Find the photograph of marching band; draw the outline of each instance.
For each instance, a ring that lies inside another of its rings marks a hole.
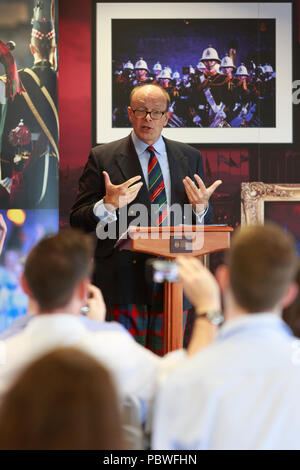
[[[93,87],[96,99],[93,104],[94,126],[93,144],[100,144],[125,137],[130,125],[127,110],[129,95],[136,86],[144,84],[157,84],[167,91],[171,100],[168,110],[168,121],[164,129],[164,137],[182,142],[211,144],[270,143],[291,143],[293,139],[293,105],[290,84],[292,80],[292,17],[289,3],[263,3],[199,2],[192,3],[178,2],[173,10],[168,3],[160,3],[159,10],[152,9],[151,2],[135,3],[121,3],[117,10],[112,3],[96,2],[94,27],[97,37],[93,45]],[[103,48],[108,39],[110,47]]]
[[[202,128],[231,127],[236,128],[245,127],[271,128],[276,126],[275,102],[276,78],[275,19],[168,19],[114,19],[112,23],[112,98],[113,104],[112,127],[130,127],[127,111],[127,105],[130,93],[134,87],[145,84],[158,84],[169,93],[171,100],[169,111],[170,115],[167,127],[187,127]]]

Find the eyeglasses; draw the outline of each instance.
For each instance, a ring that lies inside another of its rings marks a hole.
[[[137,110],[133,110],[131,107],[132,112],[133,112],[135,117],[138,118],[144,118],[149,114],[152,120],[157,120],[161,119],[166,112],[156,111]]]

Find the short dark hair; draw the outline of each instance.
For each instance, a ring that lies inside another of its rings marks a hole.
[[[250,313],[272,310],[283,296],[290,283],[294,280],[297,268],[297,258],[294,241],[291,235],[287,233],[277,225],[270,223],[264,225],[250,226],[237,231],[233,239],[231,247],[228,254],[228,261],[230,276],[230,283],[233,294],[239,305],[244,308]]]
[[[132,99],[135,94],[141,89],[146,86],[156,88],[160,90],[166,101],[166,111],[168,110],[170,103],[171,102],[170,97],[166,90],[159,85],[155,84],[147,84],[143,85],[140,85],[133,88],[130,94],[130,97],[129,102],[131,106]]]
[[[37,302],[42,312],[50,311],[58,308],[62,308],[66,306],[70,300],[75,287],[82,280],[90,277],[91,273],[91,260],[93,253],[93,244],[89,236],[82,233],[81,231],[73,229],[63,229],[58,234],[49,236],[40,241],[30,252],[25,262],[24,273],[25,279],[34,298]]]
[[[298,293],[296,298],[293,303],[284,309],[282,317],[285,322],[286,322],[293,332],[294,336],[300,339],[300,260],[298,260],[298,269],[296,274],[295,281],[298,287]]]
[[[112,379],[109,372],[95,359],[84,352],[74,348],[61,348],[46,354],[29,365],[18,377],[3,397],[1,402],[0,419],[0,449],[15,450],[75,450],[80,449],[87,450],[92,449],[103,450],[108,449],[115,450],[123,447],[121,439],[121,420],[117,393]]]

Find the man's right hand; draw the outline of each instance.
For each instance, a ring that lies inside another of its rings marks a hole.
[[[184,292],[195,308],[195,310],[201,313],[213,310],[219,310],[221,306],[220,292],[218,284],[211,272],[198,260],[196,258],[183,256],[178,256],[177,260],[179,268],[178,270],[179,278],[183,284]]]
[[[132,202],[136,197],[139,191],[143,184],[142,182],[137,182],[141,179],[141,175],[130,178],[130,179],[119,185],[112,184],[109,176],[107,172],[103,170],[103,174],[105,183],[106,193],[104,199],[104,204],[109,205],[114,209],[118,209]]]
[[[92,320],[96,321],[103,322],[105,321],[106,309],[106,307],[101,290],[97,287],[92,284],[89,284],[89,296],[87,300],[88,312],[87,317]]]

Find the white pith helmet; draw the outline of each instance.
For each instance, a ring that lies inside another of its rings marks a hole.
[[[157,62],[153,67],[153,71],[162,71],[162,64],[161,66],[160,62]]]
[[[219,58],[217,51],[210,45],[209,46],[209,47],[203,51],[203,52],[202,56],[201,61],[208,60],[214,60],[220,63],[221,61]]]
[[[237,68],[236,75],[240,75],[249,76],[246,66],[243,64],[242,64]]]
[[[142,59],[144,58],[140,58],[136,63],[134,68],[137,70],[145,70],[149,71],[148,68],[148,66],[145,60]]]
[[[236,69],[236,68],[233,63],[232,58],[229,56],[227,55],[223,57],[220,65],[221,68],[232,67],[235,71]]]
[[[126,69],[134,70],[134,66],[132,62],[129,60],[127,60],[129,61],[125,63],[123,68]]]
[[[271,65],[270,64],[266,64],[263,68],[265,73],[273,73],[273,69]]]
[[[160,73],[159,78],[162,79],[171,79],[171,74],[168,68],[164,68],[162,72]]]

